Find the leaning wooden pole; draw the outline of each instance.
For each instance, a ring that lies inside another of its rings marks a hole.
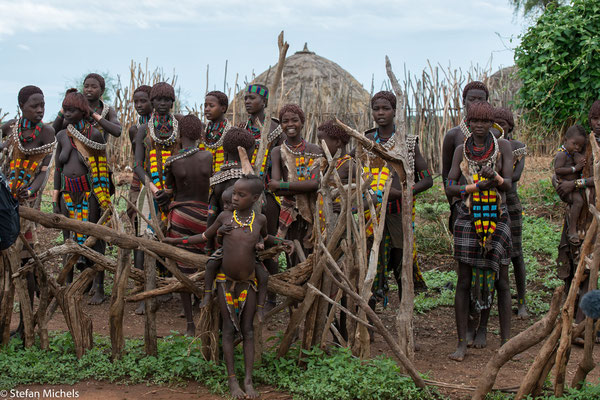
[[[472,398],[474,400],[483,400],[492,389],[501,367],[513,357],[517,354],[521,353],[535,345],[541,341],[551,333],[556,324],[555,322],[559,312],[561,299],[564,291],[562,286],[555,290],[552,299],[549,312],[543,318],[527,329],[511,339],[502,346],[498,351],[488,362],[482,373],[478,383],[477,388]]]
[[[264,123],[260,127],[260,121],[257,121],[261,131],[261,137],[255,160],[254,170],[256,175],[260,176],[260,171],[263,159],[267,150],[268,144],[268,136],[271,124],[271,111],[274,107],[275,101],[274,101],[276,92],[283,73],[283,69],[287,52],[289,48],[289,44],[284,41],[284,32],[282,31],[278,37],[278,45],[279,53],[277,67],[273,83],[271,86],[271,100],[273,101],[267,103],[267,107],[265,107],[265,118]],[[268,85],[266,81],[264,85]]]
[[[386,71],[397,98],[396,119],[396,147],[400,147],[401,160],[405,179],[401,179],[402,187],[402,223],[403,239],[402,280],[401,284],[402,290],[402,296],[396,317],[397,333],[401,346],[411,361],[414,357],[413,321],[414,301],[413,264],[413,254],[414,238],[412,214],[413,200],[413,188],[415,183],[414,168],[410,163],[406,138],[407,133],[405,109],[406,98],[393,72],[390,60],[386,55]]]
[[[585,323],[585,330],[584,353],[572,381],[571,385],[579,389],[582,387],[588,374],[594,369],[595,365],[593,358],[594,343],[595,341],[594,336],[594,319],[587,317]],[[593,136],[590,141],[592,150],[593,158],[594,185],[595,191],[595,207],[590,204],[589,208],[595,220],[600,220],[600,214],[598,211],[600,207],[600,147]],[[600,242],[596,241],[589,273],[589,280],[588,291],[597,289],[598,275],[598,271],[600,263]],[[595,135],[592,132],[591,136]]]

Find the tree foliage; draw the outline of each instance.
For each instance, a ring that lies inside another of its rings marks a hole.
[[[515,14],[516,14],[522,11],[524,17],[530,16],[538,12],[543,12],[551,5],[565,4],[568,1],[562,0],[509,0],[509,2],[515,9]]]
[[[541,123],[547,132],[576,122],[587,124],[587,113],[593,101],[600,97],[600,38],[597,34],[600,30],[600,0],[574,0],[570,6],[550,5],[548,10],[541,15],[536,24],[530,27],[522,37],[521,43],[515,51],[515,60],[523,85],[519,92],[518,104],[523,110],[523,116],[528,123]]]
[[[65,88],[65,91],[70,88],[75,88],[82,92],[83,90],[83,82],[85,78],[89,73],[93,72],[97,73],[102,76],[105,80],[105,91],[102,96],[102,100],[110,104],[111,104],[115,96],[118,83],[114,76],[107,71],[89,71],[76,78],[71,79],[67,84]],[[64,91],[61,95],[64,95]]]

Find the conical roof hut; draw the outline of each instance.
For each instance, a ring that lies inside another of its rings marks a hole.
[[[305,43],[304,49],[286,58],[283,70],[282,82],[276,93],[269,85],[273,82],[277,64],[257,76],[251,82],[265,84],[270,88],[270,102],[275,101],[276,111],[284,104],[292,103],[299,104],[307,116],[305,127],[309,129],[309,134],[321,122],[336,117],[354,127],[362,129],[368,125],[370,95],[353,76],[336,63],[310,51]],[[244,88],[236,94],[235,113],[241,117],[246,115],[243,104]]]

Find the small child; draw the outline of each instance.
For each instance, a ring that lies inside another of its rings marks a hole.
[[[207,263],[205,269],[204,285],[205,289],[205,294],[199,306],[201,308],[208,305],[214,289],[213,285],[218,271],[221,266],[222,260],[222,251],[219,249]],[[257,301],[259,321],[262,321],[264,306],[266,299],[269,274],[265,267],[257,261],[255,269],[258,291]],[[233,213],[234,209],[232,203],[233,185],[223,191],[221,199],[223,206],[223,212],[228,212]],[[264,240],[262,236],[256,246],[257,251],[264,249]]]
[[[253,388],[252,375],[254,355],[253,320],[257,305],[257,293],[256,271],[265,268],[257,266],[256,249],[261,247],[261,241],[267,238],[266,217],[253,211],[252,206],[259,198],[264,188],[262,179],[253,175],[245,175],[233,185],[231,201],[234,210],[222,211],[211,226],[203,234],[191,236],[187,239],[190,244],[204,243],[215,236],[222,239],[223,246],[212,256],[221,260],[220,273],[216,276],[218,299],[222,320],[222,332],[223,352],[226,364],[231,395],[235,398],[257,398],[260,394]],[[242,332],[245,366],[244,394],[235,375],[233,349],[234,335],[235,331]],[[264,303],[266,295],[266,290],[258,303],[259,311]],[[268,276],[267,271],[263,283],[265,287]],[[182,239],[175,239],[178,244]],[[212,280],[208,284],[212,286]]]
[[[554,167],[557,184],[566,181],[575,181],[581,178],[581,172],[586,163],[585,157],[582,153],[585,147],[587,139],[584,128],[580,125],[574,125],[567,130],[564,143],[559,150],[554,159]],[[573,191],[561,197],[563,201],[570,205],[568,213],[568,226],[567,237],[570,243],[574,245],[579,245],[581,241],[577,232],[577,221],[584,204],[582,192],[576,187]]]

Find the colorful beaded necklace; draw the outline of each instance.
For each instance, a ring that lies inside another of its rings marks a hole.
[[[213,144],[219,141],[221,138],[225,129],[227,125],[227,120],[224,120],[217,123],[210,121],[207,126],[206,131],[206,136],[207,142]]]
[[[18,131],[18,136],[19,140],[23,143],[30,143],[34,141],[38,137],[41,132],[43,127],[43,123],[41,121],[35,125],[30,121],[23,117],[19,121],[18,128],[17,133]],[[24,131],[34,129],[31,135],[27,137],[24,137]]]
[[[240,228],[249,227],[251,233],[253,230],[253,224],[255,217],[255,213],[253,209],[252,212],[250,216],[244,221],[243,222],[238,219],[237,214],[237,210],[234,210],[233,214],[233,218],[236,223]]]
[[[154,115],[153,124],[155,131],[158,131],[158,135],[162,138],[166,137],[170,135],[173,127],[172,117],[170,113],[164,116],[159,115],[155,113]]]

